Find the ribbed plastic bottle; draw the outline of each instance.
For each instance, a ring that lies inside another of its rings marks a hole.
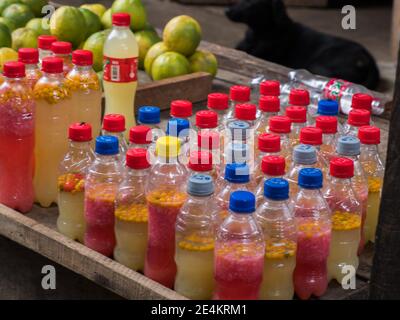
[[[291,119],[286,116],[275,116],[270,118],[269,125],[269,133],[280,135],[281,154],[288,162],[286,163],[290,163],[290,161],[292,150],[290,139],[291,127]]]
[[[337,122],[337,118],[333,116],[317,116],[315,126],[322,130],[322,144],[320,147],[320,154],[323,159],[325,163],[329,164],[331,159],[335,153],[337,140],[338,136],[337,135],[337,129],[338,127]]]
[[[65,77],[70,71],[71,71],[73,67],[71,55],[72,53],[72,45],[70,42],[60,41],[56,41],[51,43],[51,50],[53,54],[53,56],[59,58],[63,60],[63,71]]]
[[[362,109],[352,109],[349,113],[348,117],[347,122],[344,127],[343,135],[347,135],[351,136],[358,137],[358,130],[360,127],[370,125],[371,115],[371,114],[368,110]]]
[[[37,81],[41,78],[42,74],[39,67],[39,54],[37,49],[33,48],[20,48],[18,51],[18,61],[24,63],[25,67],[26,79],[30,87],[33,89]]]
[[[208,95],[207,102],[207,108],[217,113],[218,115],[218,128],[220,132],[225,129],[225,125],[227,118],[227,117],[229,110],[229,97],[227,94],[221,93],[212,93]]]
[[[38,44],[39,60],[40,66],[44,58],[52,56],[53,54],[51,50],[51,46],[53,42],[57,41],[57,37],[50,35],[41,35],[37,37]]]
[[[125,160],[125,156],[128,149],[127,143],[125,139],[125,133],[126,129],[125,124],[125,117],[121,114],[108,114],[104,116],[103,121],[102,135],[114,136],[118,139],[119,147],[119,156],[122,162]]]
[[[290,119],[291,123],[291,131],[289,136],[291,145],[293,147],[299,144],[300,139],[300,135],[301,129],[307,126],[308,125],[307,120],[307,110],[305,107],[299,106],[288,106],[286,109],[286,116]]]

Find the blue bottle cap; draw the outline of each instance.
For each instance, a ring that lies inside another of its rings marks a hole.
[[[139,122],[145,124],[159,124],[160,122],[160,108],[153,106],[144,106],[139,108],[138,119]]]
[[[234,163],[230,164],[227,164],[225,168],[225,174],[224,178],[229,182],[234,183],[245,183],[249,182],[250,178],[249,177],[249,168],[247,164],[241,163]]]
[[[316,149],[314,146],[302,144],[298,144],[300,145],[295,146],[293,152],[293,161],[297,164],[302,164],[309,165],[313,164],[317,162],[317,154]]]
[[[303,188],[310,189],[318,189],[322,188],[323,177],[322,172],[320,169],[312,168],[304,168],[300,170],[298,180],[298,185]]]
[[[338,115],[339,110],[339,106],[337,101],[333,100],[320,100],[318,103],[318,113],[319,115],[334,116]]]
[[[255,210],[255,198],[254,194],[248,191],[234,191],[230,196],[229,205],[229,209],[232,211],[236,213],[247,214],[253,213]]]
[[[238,142],[232,142],[227,145],[225,152],[226,159],[226,163],[244,163],[248,161],[249,160],[250,152],[249,146],[246,144]]]
[[[202,174],[195,174],[190,177],[189,180],[187,188],[187,193],[193,196],[199,196],[199,197],[212,195],[214,191],[214,185],[212,177],[210,175]]]
[[[287,200],[289,197],[289,185],[287,180],[280,178],[270,178],[272,179],[267,179],[264,183],[264,196],[269,199],[274,200]]]
[[[231,137],[232,140],[243,140],[247,139],[250,135],[250,125],[248,122],[237,120],[228,123],[228,127]]]
[[[119,142],[117,137],[113,136],[98,136],[96,139],[95,151],[97,154],[104,155],[115,155],[119,153]]]
[[[358,138],[351,136],[343,136],[338,139],[336,150],[339,155],[346,156],[356,156],[360,154],[360,141]]]
[[[177,118],[173,118],[168,121],[167,125],[166,134],[172,136],[179,137],[182,131],[182,135],[187,136],[189,135],[189,131],[190,125],[189,121],[187,119]]]

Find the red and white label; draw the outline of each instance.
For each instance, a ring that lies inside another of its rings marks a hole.
[[[103,79],[106,81],[120,83],[132,82],[137,81],[138,57],[130,58],[123,58],[121,59],[117,58],[113,58],[104,56],[104,66]]]
[[[333,78],[326,85],[324,89],[324,97],[327,99],[333,100],[337,100],[338,101],[341,97],[343,93],[351,83],[347,81]]]

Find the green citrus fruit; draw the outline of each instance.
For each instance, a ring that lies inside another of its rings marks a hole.
[[[83,15],[85,20],[87,33],[85,38],[86,38],[95,33],[101,30],[102,30],[102,24],[100,18],[94,13],[88,9],[84,8],[79,8],[79,9]]]
[[[218,66],[217,60],[216,58],[212,53],[198,50],[189,58],[190,68],[192,73],[195,72],[199,72],[201,71],[210,73],[213,76],[215,76],[217,72]]]
[[[159,42],[155,44],[148,50],[144,60],[144,70],[145,70],[147,74],[151,76],[151,68],[154,61],[158,56],[164,53],[169,51],[168,47],[162,42]]]
[[[104,43],[110,31],[109,29],[105,30],[95,33],[88,38],[85,43],[83,47],[83,49],[92,51],[93,55],[93,63],[94,61],[93,67],[96,72],[102,71],[103,69],[103,51]]]
[[[48,4],[48,0],[20,0],[20,2],[28,6],[37,18],[43,16],[42,12],[42,8]]]
[[[186,56],[191,56],[195,51],[199,44],[201,40],[201,28],[199,24],[196,20],[189,16],[183,15],[174,18],[169,21],[165,27],[163,33],[163,40],[170,50],[180,53]]]
[[[12,39],[10,31],[8,27],[4,24],[0,22],[0,47],[11,47],[12,43]]]
[[[111,8],[107,10],[106,11],[102,16],[101,19],[102,24],[104,29],[108,29],[112,28],[112,13]]]
[[[112,9],[112,13],[116,13],[120,12],[129,13],[131,17],[131,24],[130,26],[133,31],[138,31],[144,29],[147,23],[147,16],[145,8],[140,0],[115,0],[111,8]]]
[[[33,13],[27,5],[16,3],[17,4],[12,4],[5,8],[2,14],[2,16],[11,20],[14,22],[17,28],[23,27],[28,21],[35,17]]]
[[[178,53],[174,52],[167,52],[158,56],[154,61],[151,68],[152,72],[151,72],[153,80],[159,80],[186,74],[190,73],[190,66],[188,61],[186,57]]]
[[[20,3],[20,0],[1,0],[0,3],[0,16],[6,7],[7,8],[9,5],[17,3]]]
[[[47,18],[35,18],[31,20],[26,24],[26,28],[27,28],[34,30],[38,35],[48,35],[52,34],[50,32],[49,23]]]
[[[12,32],[12,48],[17,51],[21,48],[37,48],[37,38],[38,36],[35,31],[28,28],[18,28]]]
[[[0,18],[0,23],[2,23],[7,26],[10,32],[14,31],[16,28],[15,23],[11,20],[7,18],[1,17]]]
[[[156,32],[149,30],[142,30],[135,33],[135,37],[138,44],[139,50],[139,69],[143,70],[144,68],[144,60],[149,49],[156,43],[157,43],[161,41],[161,39]]]
[[[57,37],[58,41],[64,41],[71,42],[74,48],[78,47],[83,40],[84,40],[86,35],[85,31],[86,29],[86,25],[84,16],[79,9],[71,6],[62,6],[55,11],[51,17],[50,22],[50,26],[51,34]]]
[[[4,48],[0,48],[0,72],[4,71],[3,70],[3,67],[6,61],[17,61],[18,59],[18,53],[14,50],[10,48],[2,47]]]
[[[98,4],[84,4],[80,6],[80,8],[84,8],[89,10],[96,14],[100,19],[106,11],[107,10],[105,6],[102,4],[96,3]]]
[[[157,32],[154,26],[153,26],[148,22],[147,21],[146,25],[143,30],[149,30],[155,32]]]
[[[102,89],[103,87],[103,71],[99,71],[98,73],[97,71],[97,75],[99,79]]]

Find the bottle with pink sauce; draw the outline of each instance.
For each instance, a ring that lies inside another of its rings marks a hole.
[[[320,154],[325,163],[329,164],[332,158],[335,153],[337,140],[337,129],[338,131],[337,117],[331,116],[317,116],[316,119],[315,126],[322,130],[322,144],[320,147]]]
[[[175,227],[176,219],[186,199],[186,185],[188,173],[186,167],[177,160],[180,152],[180,142],[177,137],[165,136],[158,139],[156,145],[156,152],[157,158],[148,178],[146,186],[146,196],[148,208],[148,242],[146,254],[144,274],[151,279],[156,281],[169,288],[173,289],[177,267],[174,259],[175,251]]]
[[[27,84],[25,78],[25,67],[23,63],[19,62],[8,62],[4,64],[3,74],[5,81],[0,87],[0,203],[24,213],[28,212],[32,207],[34,199],[33,177],[34,167],[34,138],[35,102],[31,88]]]
[[[51,44],[51,50],[54,56],[63,60],[63,71],[65,77],[73,68],[72,57],[72,45],[70,42],[60,41],[56,41]]]
[[[229,214],[217,231],[214,253],[214,270],[215,284],[214,299],[219,300],[254,300],[258,299],[263,275],[265,248],[264,238],[261,230],[254,217],[255,207],[255,197],[251,192],[245,191],[235,191],[230,195],[229,206]]]
[[[57,41],[57,37],[50,35],[39,35],[37,41],[38,39],[39,64],[40,63],[41,64],[43,59],[47,57],[49,57],[53,55],[51,48],[52,43]]]
[[[269,119],[274,116],[278,115],[280,110],[280,104],[279,97],[275,96],[261,96],[259,100],[259,109],[261,113],[260,117],[255,126],[255,133],[257,136],[264,133],[268,132]]]
[[[291,131],[290,135],[291,145],[293,147],[299,144],[300,135],[301,129],[302,129],[307,126],[307,110],[305,107],[299,106],[288,106],[286,109],[286,115],[291,121]]]
[[[85,183],[85,195],[84,212],[86,224],[86,229],[84,237],[84,244],[88,247],[106,256],[112,257],[116,241],[114,229],[115,221],[115,211],[114,204],[119,184],[121,183],[122,177],[122,171],[121,162],[118,155],[119,151],[117,138],[113,136],[100,136],[96,138],[96,145],[95,150],[96,156],[94,161],[89,168]]]
[[[30,87],[33,89],[37,81],[41,78],[42,74],[39,67],[39,54],[37,49],[33,48],[20,48],[18,51],[18,61],[24,63],[25,67],[26,79]]]
[[[124,135],[126,128],[125,121],[125,117],[120,114],[108,114],[104,116],[103,121],[102,135],[113,136],[118,139],[119,147],[119,156],[122,162],[125,160],[126,151],[128,150],[128,146]]]
[[[235,85],[230,87],[229,96],[229,111],[226,117],[226,121],[225,125],[230,121],[234,119],[235,117],[235,109],[236,105],[241,104],[249,103],[250,101],[251,91],[250,87],[242,85]]]
[[[290,91],[289,98],[289,105],[305,107],[307,111],[307,119],[310,124],[316,110],[311,110],[313,109],[309,108],[310,104],[310,94],[308,90],[297,88],[295,88]]]
[[[294,200],[294,204],[293,208],[298,230],[297,233],[297,244],[296,267],[294,273],[294,283],[296,295],[301,299],[308,299],[313,295],[318,297],[324,294],[328,286],[327,269],[327,261],[329,254],[331,238],[331,230],[330,209],[321,192],[323,177],[321,170],[312,168],[305,168],[300,170],[299,174],[298,183],[300,189]]]
[[[370,125],[371,115],[371,114],[368,110],[362,109],[352,109],[349,113],[347,122],[345,125],[343,135],[353,136],[354,137],[358,137],[358,131],[360,127]]]

